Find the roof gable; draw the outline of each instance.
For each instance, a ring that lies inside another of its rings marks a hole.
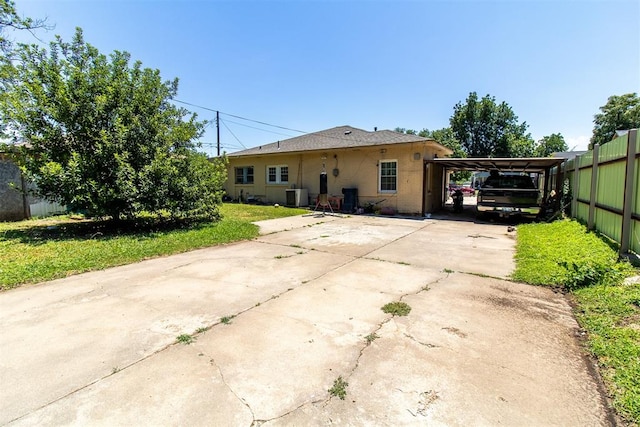
[[[437,143],[433,139],[386,130],[372,131],[367,131],[349,126],[340,126],[325,130],[307,134],[229,154],[228,157],[235,157],[264,154],[285,153],[344,148],[351,148],[414,142],[430,142]]]

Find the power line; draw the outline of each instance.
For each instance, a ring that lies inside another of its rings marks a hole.
[[[230,120],[227,120],[228,123],[232,123],[237,125],[259,130],[266,132],[275,134],[289,137],[293,137],[292,135],[286,134],[279,132],[273,131],[252,126],[242,123]]]
[[[198,108],[232,117],[239,119],[272,127],[304,134],[311,134],[308,132],[272,124],[235,115],[229,113],[225,113],[215,109],[175,99],[173,101]],[[367,142],[357,138],[352,138],[330,135],[323,135],[324,138],[351,142]],[[229,122],[259,130],[291,137],[292,136],[271,131],[231,121]],[[233,134],[234,133],[229,130]],[[245,149],[244,145],[242,145]]]
[[[225,121],[220,119],[220,120],[223,124],[225,127],[238,142],[245,150],[246,148],[244,145],[230,129],[226,124]]]

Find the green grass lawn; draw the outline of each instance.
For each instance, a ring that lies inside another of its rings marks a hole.
[[[597,358],[601,372],[618,413],[631,423],[640,424],[640,284],[623,284],[624,277],[640,273],[627,263],[617,263],[617,254],[594,233],[588,233],[585,227],[574,221],[565,220],[546,224],[530,224],[519,226],[518,233],[515,279],[529,283],[562,286],[571,290],[576,302],[576,316],[579,323],[588,333],[589,351]]]
[[[0,223],[0,289],[8,289],[27,283],[33,283],[67,276],[73,274],[136,262],[144,259],[183,252],[199,248],[254,238],[258,233],[258,227],[251,222],[302,214],[309,211],[282,207],[235,204],[223,204],[220,209],[222,220],[218,222],[171,228],[147,226],[132,229],[112,228],[108,223],[65,217]]]

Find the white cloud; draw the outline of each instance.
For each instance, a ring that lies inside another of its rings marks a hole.
[[[576,137],[565,136],[565,141],[570,150],[575,151],[581,151],[588,150],[588,146],[590,141],[590,137],[588,136],[581,135]]]

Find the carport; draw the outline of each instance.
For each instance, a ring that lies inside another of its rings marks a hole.
[[[446,200],[447,191],[446,191],[448,172],[459,171],[486,171],[497,170],[503,173],[508,172],[522,172],[543,174],[544,178],[543,195],[543,200],[547,200],[549,194],[552,189],[559,195],[561,192],[561,186],[563,182],[561,168],[557,167],[555,176],[553,180],[551,178],[551,169],[560,165],[567,159],[562,157],[545,157],[543,158],[437,158],[425,160],[425,171],[430,169],[430,165],[436,166],[443,171],[441,185],[443,197],[443,205]]]

